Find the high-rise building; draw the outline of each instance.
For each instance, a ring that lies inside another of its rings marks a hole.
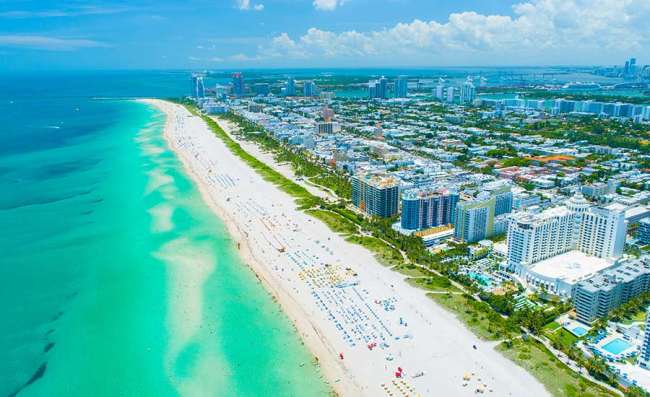
[[[388,98],[388,79],[383,76],[378,80],[379,84],[378,91],[379,98],[385,99]]]
[[[645,334],[643,342],[639,350],[639,363],[642,368],[650,369],[650,307],[646,313],[646,321]]]
[[[461,87],[460,96],[460,103],[467,103],[471,104],[476,98],[476,89],[471,78],[468,77]]]
[[[454,225],[455,229],[455,239],[466,242],[475,242],[495,235],[494,222],[494,217],[506,214],[512,212],[513,198],[510,184],[500,181],[485,184],[482,188],[483,190],[475,199],[458,203],[456,209]]]
[[[646,218],[639,221],[637,231],[637,238],[641,244],[650,244],[650,218]]]
[[[373,80],[369,81],[368,85],[369,89],[368,93],[370,99],[384,99],[388,98],[388,80],[383,76],[377,80]]]
[[[513,195],[510,185],[501,181],[496,182],[488,183],[483,186],[483,191],[489,192],[493,196],[495,197],[495,217],[503,214],[511,213],[513,206]]]
[[[413,189],[404,192],[401,196],[402,205],[401,222],[401,228],[408,230],[421,230],[443,225],[448,225],[453,223],[455,218],[456,205],[460,197],[457,192],[444,189]]]
[[[378,82],[375,80],[370,80],[368,84],[368,98],[371,99],[377,98],[377,92]]]
[[[576,248],[585,254],[601,258],[613,258],[621,256],[624,250],[627,228],[625,220],[625,212],[606,208],[592,208],[579,215],[579,234]]]
[[[326,122],[321,122],[317,123],[317,126],[316,130],[317,134],[322,135],[330,135],[334,133],[334,123],[330,121],[324,121]]]
[[[447,90],[446,97],[446,101],[450,103],[454,102],[455,91],[454,87],[448,87]]]
[[[591,323],[598,318],[605,317],[612,310],[641,294],[650,291],[650,257],[646,256],[640,258],[622,262],[615,267],[603,271],[588,279],[577,284],[573,296],[573,303],[576,309],[577,319],[585,323]]]
[[[292,78],[288,78],[285,84],[285,95],[288,96],[295,96],[296,94],[295,80]]]
[[[203,76],[198,74],[193,74],[191,80],[192,84],[191,91],[191,96],[197,99],[200,98],[204,98],[205,96],[205,91],[203,79]]]
[[[614,209],[592,207],[580,193],[568,200],[566,205],[552,208],[539,213],[520,213],[513,216],[509,224],[507,241],[508,245],[508,267],[515,272],[523,276],[527,274],[529,268],[534,264],[571,251],[578,251],[584,255],[609,260],[622,256],[627,230],[627,225],[622,211]]]
[[[554,110],[556,114],[569,113],[575,111],[576,102],[574,101],[563,99],[556,99],[555,102]]]
[[[232,74],[232,91],[233,95],[239,97],[243,96],[245,92],[244,77],[242,73],[240,72],[236,72]]]
[[[493,235],[494,214],[495,204],[495,197],[491,197],[469,201],[457,202],[454,225],[454,236],[457,240],[470,243],[479,241],[487,238]]]
[[[574,229],[575,225],[575,214],[565,207],[556,207],[538,214],[524,213],[517,214],[510,222],[507,235],[508,255],[508,264],[515,272],[519,272],[519,267],[527,267],[533,264],[574,249],[575,245]]]
[[[435,95],[436,99],[441,100],[441,102],[444,98],[444,90],[445,88],[443,79],[439,79],[437,86],[436,84]]]
[[[440,84],[436,85],[435,94],[436,99],[442,100],[444,97],[444,85]]]
[[[400,98],[404,98],[408,97],[408,77],[403,75],[397,77],[395,81],[395,97]]]
[[[313,81],[309,80],[304,82],[303,89],[303,96],[308,97],[318,96],[317,95],[317,87],[316,85]]]
[[[386,218],[396,215],[398,211],[399,184],[396,178],[384,173],[369,173],[356,174],[352,179],[352,203],[362,211],[369,215]]]

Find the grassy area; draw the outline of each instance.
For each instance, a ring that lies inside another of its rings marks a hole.
[[[551,322],[552,323],[547,324],[543,327],[543,331],[546,332],[550,331],[554,331],[561,327],[561,324],[560,324],[555,321]]]
[[[393,267],[392,270],[396,271],[402,274],[412,278],[421,278],[428,277],[432,274],[431,272],[421,268],[412,264],[404,264],[398,265]]]
[[[497,314],[485,303],[474,300],[471,296],[454,294],[427,294],[435,301],[446,309],[455,314],[458,319],[465,323],[468,328],[479,337],[486,340],[497,340],[509,337],[513,334],[507,330],[503,326],[499,326],[499,320],[505,321]]]
[[[566,351],[570,349],[578,340],[578,338],[570,332],[563,328],[562,328],[554,332],[547,332],[546,335],[551,341],[555,342],[559,345],[563,347],[561,350]],[[552,346],[557,347],[556,344]]]
[[[436,274],[431,274],[424,277],[412,278],[408,278],[407,282],[411,285],[424,289],[428,291],[437,292],[461,292],[459,289],[452,285],[450,281],[447,278],[435,275]]]
[[[497,346],[497,350],[513,361],[524,368],[536,377],[554,396],[565,397],[592,397],[610,396],[614,395],[607,390],[583,378],[576,374],[569,368],[554,357],[543,345],[536,341],[531,341],[515,340],[510,344],[503,342]]]
[[[308,214],[323,221],[330,229],[340,234],[345,235],[352,235],[358,233],[358,229],[357,225],[347,219],[336,213],[330,211],[317,209],[311,209],[304,211]]]
[[[395,266],[403,264],[403,258],[400,252],[396,249],[390,246],[378,238],[367,236],[351,235],[346,238],[346,240],[360,245],[368,249],[374,253],[377,260],[386,266]]]

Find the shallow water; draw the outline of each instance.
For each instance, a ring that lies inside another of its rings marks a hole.
[[[326,395],[328,388],[292,326],[249,269],[242,264],[222,222],[213,215],[161,136],[165,116],[146,105],[127,100],[95,100],[96,96],[137,96],[136,78],[127,74],[124,81],[83,81],[54,84],[60,90],[24,91],[13,81],[0,81],[6,97],[0,99],[3,144],[0,149],[0,297],[3,301],[0,333],[0,395],[51,396],[68,395],[232,395],[255,396]],[[152,78],[166,81],[160,97],[177,88],[178,95],[185,93],[178,82],[156,75]],[[148,81],[139,95],[156,96]],[[115,90],[128,85],[123,95]]]

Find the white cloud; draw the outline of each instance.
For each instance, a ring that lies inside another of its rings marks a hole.
[[[340,6],[344,4],[345,0],[314,0],[313,5],[316,9],[326,11],[331,11],[335,10],[338,6]]]
[[[256,4],[252,4],[250,0],[236,0],[237,6],[240,10],[247,11],[261,11],[264,9],[264,5],[260,3]]]
[[[465,60],[493,64],[515,63],[520,64],[531,64],[540,62],[574,64],[597,62],[612,57],[650,52],[650,0],[530,0],[513,6],[513,16],[503,15],[485,15],[474,12],[452,13],[445,22],[416,20],[375,31],[361,32],[353,31],[333,32],[310,27],[301,37],[291,37],[285,33],[275,36],[271,42],[259,47],[258,57],[294,58],[319,57],[348,60],[356,58],[366,60],[370,58],[415,63],[457,63]],[[314,0],[314,6],[336,3],[332,0]]]
[[[254,56],[252,57],[242,53],[232,55],[228,57],[228,60],[238,62],[249,62],[258,61],[262,59],[262,57],[260,56]]]
[[[33,35],[0,35],[0,47],[15,47],[33,49],[55,51],[71,51],[84,48],[107,47],[109,46],[105,43],[92,40],[80,39],[69,39],[43,36]]]

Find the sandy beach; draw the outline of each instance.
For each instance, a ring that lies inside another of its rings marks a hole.
[[[323,373],[335,391],[344,396],[405,396],[409,395],[464,396],[475,395],[478,387],[488,396],[543,396],[550,395],[534,377],[494,350],[494,343],[481,341],[450,313],[437,305],[420,290],[408,285],[401,275],[383,266],[365,248],[347,242],[321,222],[298,210],[292,198],[265,180],[227,149],[223,142],[211,133],[203,121],[179,105],[159,100],[145,100],[166,114],[165,138],[199,188],[206,202],[224,222],[238,247],[243,261],[252,268],[267,290],[275,297],[311,352],[318,358]],[[470,380],[462,379],[469,374]]]

